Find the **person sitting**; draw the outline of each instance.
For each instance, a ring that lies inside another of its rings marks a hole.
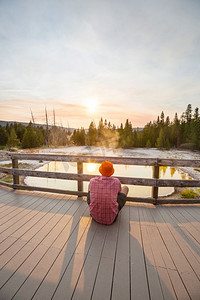
[[[129,190],[127,186],[122,186],[118,178],[111,177],[114,172],[113,164],[108,161],[104,161],[99,168],[99,172],[101,173],[101,176],[92,178],[89,185],[88,189],[87,202],[89,206],[90,213],[93,219],[99,223],[109,225],[113,223],[116,219],[119,212],[125,204],[127,196]]]

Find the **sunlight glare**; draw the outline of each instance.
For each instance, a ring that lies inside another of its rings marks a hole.
[[[94,172],[96,168],[96,164],[94,163],[88,163],[87,166],[88,171],[90,172]]]
[[[86,102],[86,106],[89,112],[90,113],[94,113],[97,109],[97,105],[98,103],[96,99],[94,98],[90,98],[92,99],[87,99]]]

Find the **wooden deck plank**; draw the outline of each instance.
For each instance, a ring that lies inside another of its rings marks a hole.
[[[0,244],[0,248],[1,254],[6,250],[6,246],[9,247],[12,245],[12,241],[14,241],[21,237],[22,235],[30,230],[32,226],[38,223],[38,218],[33,218],[33,219],[29,221],[21,226],[21,220],[16,224],[14,224],[6,230],[5,230],[1,236],[2,243]],[[43,216],[49,212],[51,211],[52,205],[51,205],[47,211],[46,213],[42,213],[38,212],[38,214],[40,217],[41,220]],[[53,206],[55,206],[57,202],[56,202],[52,200],[53,204]],[[8,236],[11,234],[13,234],[12,238]],[[2,261],[2,255],[0,258],[0,261]],[[7,239],[8,239],[9,237],[10,243],[9,243]],[[13,252],[16,253],[16,252],[17,251]],[[48,204],[49,206],[49,201]],[[11,250],[12,252],[12,249]]]
[[[49,270],[60,253],[62,251],[58,248],[53,247],[54,243],[53,241],[52,244],[48,245],[48,249],[37,265],[29,275],[15,295],[15,299],[31,299],[40,285],[42,281],[43,281]],[[81,217],[82,219],[79,223],[81,226],[81,230],[78,231],[79,236],[77,236],[77,240],[79,240],[82,231],[84,232],[85,228],[88,224],[89,220],[89,215],[86,219],[83,214],[82,218],[81,215],[83,211],[79,209],[79,218]],[[67,240],[63,240],[63,244],[66,244]],[[72,238],[74,234],[72,234],[70,238]],[[68,223],[70,219],[68,217]]]
[[[187,207],[182,206],[183,209],[185,210],[199,222],[200,222],[200,207],[199,205],[196,205]]]
[[[164,227],[160,227],[160,231],[167,247],[174,262],[181,278],[187,290],[187,291],[192,299],[199,299],[200,283],[197,277],[189,263],[178,243],[174,237],[173,236],[169,228],[173,226],[174,225],[169,224],[168,225]],[[158,209],[160,213],[163,217],[163,222],[165,222],[165,217],[164,219],[166,207],[159,207]]]
[[[11,194],[9,194],[1,197],[1,203],[3,204],[1,208],[0,209],[0,215],[3,216],[11,212],[19,207],[21,207],[21,203],[26,203],[27,201],[25,200],[29,199],[30,195]]]
[[[189,295],[181,278],[177,270],[172,270],[170,269],[168,270],[171,281],[173,285],[176,296],[176,299],[180,300],[184,299],[185,300],[193,300]]]
[[[3,188],[0,184],[0,196],[4,195],[4,194],[12,192],[11,191],[11,189],[5,188]]]
[[[29,275],[29,274],[37,264],[41,258],[45,253],[48,249],[47,247],[41,244],[33,251],[31,251],[31,256],[30,254],[17,270],[17,272],[12,273],[8,280],[1,289],[1,297],[7,299],[12,299],[12,298],[23,283]],[[36,244],[29,243],[29,247],[32,247],[33,250]],[[1,270],[2,274],[4,274],[4,270]]]
[[[174,225],[170,227],[170,230],[173,236],[176,240],[178,244],[195,273],[199,279],[200,281],[200,248],[194,247],[197,245],[194,245],[188,235],[184,232],[179,224],[177,225],[179,226]],[[176,223],[176,219],[179,223],[179,219],[170,214],[170,210],[168,208],[168,210],[163,216],[166,221],[166,222],[170,222],[172,224]]]
[[[139,207],[137,206],[135,207],[130,207],[130,253],[131,275],[131,294],[133,299],[137,297],[138,300],[146,300],[150,299],[148,279],[146,269],[146,263],[144,255],[142,239],[140,222],[139,215]]]
[[[56,248],[51,247],[46,251],[41,259],[38,263],[33,269],[32,271],[30,270],[29,274],[23,278],[23,283],[20,282],[21,285],[18,284],[18,290],[15,289],[14,299],[24,300],[31,299],[34,295],[36,290],[37,290],[45,276],[48,272],[53,262],[57,257],[59,254],[60,250]],[[51,298],[47,298],[48,290],[46,290],[46,292],[43,298],[40,299],[49,299]]]
[[[35,198],[31,197],[29,198],[27,198],[25,203],[21,204],[21,207],[11,207],[11,209],[8,213],[6,210],[6,212],[1,218],[0,232],[2,232],[7,228],[20,220],[24,213],[24,211],[26,215],[27,211],[27,210],[32,209],[32,205],[33,206],[41,201],[41,198],[39,197]]]
[[[164,299],[164,298],[157,270],[156,271],[156,266],[151,246],[151,239],[149,235],[148,228],[149,225],[150,227],[150,223],[148,220],[148,226],[144,221],[142,222],[141,223],[141,229],[143,244],[145,256],[147,274],[148,276],[149,287],[150,295],[151,299],[160,299],[160,300]],[[146,216],[144,215],[145,211],[145,208],[141,207],[140,206],[139,213],[141,215],[141,219],[145,220]]]
[[[4,252],[0,259],[0,264],[4,264],[4,266],[7,262],[8,253],[14,253],[14,255],[18,252],[20,251],[23,246],[23,242],[22,244],[23,238],[23,234],[22,234],[19,239],[16,240],[15,244],[13,243],[12,247],[9,248],[8,251]],[[51,235],[52,222],[50,226],[46,219],[46,226],[48,227],[48,231],[46,231],[46,237],[43,229],[43,233],[42,236],[40,230],[36,231],[36,232],[32,237],[32,234],[30,235],[30,239],[27,240],[26,238],[25,242],[28,243],[30,240],[33,244],[34,240],[35,237],[38,242],[40,236],[40,241],[43,237],[45,238],[41,241],[45,244],[47,239],[49,242],[49,235]],[[80,203],[72,201],[71,206],[69,202],[67,204],[66,202],[65,210],[66,208],[65,212],[67,212],[71,213],[75,211],[80,205]],[[32,227],[36,226],[39,223],[37,222],[32,225],[33,224],[28,224],[33,226],[29,228],[30,229],[25,228],[25,234],[29,231],[31,231]],[[51,222],[53,217],[49,220]],[[56,236],[58,240],[58,238],[58,237],[60,234],[57,236]],[[40,229],[42,230],[44,227]]]
[[[5,216],[3,215],[7,214],[13,210],[10,209],[16,209],[21,207],[22,205],[22,203],[26,203],[28,198],[29,199],[34,197],[36,198],[41,195],[38,194],[36,195],[33,193],[26,195],[18,193],[12,192],[14,193],[10,195],[10,194],[2,196],[0,196],[1,197],[1,201],[0,201],[3,206],[1,206],[0,211],[0,216]],[[42,196],[42,193],[41,194]]]
[[[47,235],[43,236],[44,235],[40,235],[40,237],[41,238],[37,239],[37,242],[32,240],[27,243],[23,249],[19,252],[18,257],[16,257],[9,262],[9,270],[15,270],[16,268],[16,264],[18,265],[17,272],[15,272],[11,275],[9,279],[3,287],[2,290],[2,295],[7,294],[11,299],[17,291],[17,290],[23,283],[29,275],[45,254],[48,251],[49,247],[44,245],[43,242],[45,239]],[[30,250],[30,246],[31,244],[32,248],[30,252],[29,250],[29,255],[27,256],[27,248]],[[51,226],[53,226],[51,221]],[[50,227],[49,232],[51,229]],[[80,212],[82,211],[81,209]],[[2,272],[4,271],[3,269]]]
[[[3,231],[3,233],[0,238],[0,242],[1,244],[4,240],[4,239],[8,237],[18,230],[24,228],[22,227],[30,228],[30,223],[33,222],[35,223],[36,222],[41,218],[40,212],[45,210],[49,204],[49,200],[51,202],[53,202],[53,199],[48,199],[48,200],[43,197],[39,197],[39,201],[32,206],[31,209],[25,211],[23,215],[18,222],[15,223],[10,226]]]
[[[152,227],[148,229],[150,230],[149,234],[151,237],[151,242],[152,250],[154,257],[156,268],[160,282],[162,291],[165,300],[166,299],[177,299],[174,285],[170,275],[170,271],[174,271],[173,269],[169,269],[166,264],[165,262],[165,258],[162,256],[162,252],[160,252],[158,241],[159,240],[160,242],[159,234],[157,228],[153,227]]]
[[[3,242],[0,244],[1,254],[4,250],[4,244],[6,244],[7,246],[6,235],[11,229],[12,235],[12,237],[17,238],[23,238],[23,236],[29,232],[29,234],[31,230],[37,226],[38,227],[39,222],[42,221],[44,222],[44,218],[45,216],[49,217],[48,214],[49,213],[53,212],[52,209],[59,203],[54,201],[53,201],[50,202],[51,205],[48,204],[48,208],[47,212],[42,210],[37,214],[36,218],[31,219],[21,226],[21,220],[17,221],[19,222],[19,226],[15,223],[6,230],[3,233],[3,237],[2,235]],[[11,245],[10,243],[9,248]],[[61,204],[60,202],[59,205]]]
[[[196,229],[200,231],[199,224],[200,218],[199,214],[198,217],[195,217],[194,212],[192,215],[189,211],[189,209],[186,210],[185,207],[179,206],[178,207],[177,205],[176,210],[181,213],[186,220],[188,220],[188,222],[190,222]],[[200,210],[199,208],[199,212],[200,214]],[[197,207],[196,210],[198,210]]]
[[[0,299],[17,299],[21,300],[36,299],[40,300],[49,299],[103,299],[139,299],[143,300],[166,299],[186,299],[199,300],[200,282],[200,255],[199,234],[200,228],[199,205],[158,206],[135,204],[127,204],[120,213],[118,220],[111,226],[102,225],[91,220],[86,202],[80,199],[72,200],[65,196],[61,197],[57,195],[50,196],[38,193],[18,193],[0,189],[0,207],[12,217],[6,222],[8,226],[0,235]],[[16,209],[15,213],[10,209],[12,205]]]
[[[20,198],[14,200],[14,202],[12,202],[12,206],[10,203],[5,206],[9,209],[4,208],[4,210],[1,214],[1,222],[0,229],[4,223],[7,222],[17,215],[20,212],[29,207],[31,207],[34,202],[38,201],[39,197],[40,196],[28,195],[28,197],[24,197],[21,201]]]
[[[52,210],[50,210],[48,215],[48,213],[46,213],[43,218],[44,219],[46,215],[49,218],[47,219],[46,217],[44,224],[49,227],[44,234],[44,230],[42,236],[40,231],[43,230],[44,226],[39,226],[38,228],[37,224],[38,225],[39,222],[37,222],[31,227],[26,229],[25,236],[30,230],[31,234],[30,236],[29,234],[29,239],[23,239],[23,235],[19,238],[21,239],[17,239],[16,242],[19,248],[17,248],[15,243],[9,248],[9,252],[12,253],[14,258],[16,255],[20,255],[20,252],[23,246],[20,246],[24,244],[23,242],[25,242],[25,246],[27,243],[31,241],[33,245],[34,243],[32,242],[34,242],[33,238],[38,235],[40,236],[40,241],[42,241],[48,234],[48,232],[50,232],[53,225],[52,223],[48,224],[53,218],[55,214],[56,213],[52,214]],[[2,269],[5,265],[6,261],[5,256],[7,256],[6,250],[4,257],[3,254],[0,260],[1,264],[0,266]],[[59,208],[60,204],[57,200],[57,205],[53,204],[55,205],[51,208],[54,209],[56,205],[59,213],[60,206]],[[37,230],[35,230],[35,227],[37,226]],[[32,233],[32,229],[34,228],[34,230]],[[63,203],[61,207],[62,209],[63,205]]]
[[[54,295],[54,299],[64,299],[68,298],[69,300],[73,295],[73,299],[91,299],[92,292],[95,280],[96,274],[98,270],[99,263],[102,253],[103,246],[104,244],[107,231],[107,226],[103,225],[104,226],[97,226],[97,230],[88,250],[88,253],[86,254],[84,262],[82,262],[82,258],[83,254],[79,254],[74,257],[73,266],[74,264],[72,271],[70,268],[70,272],[67,272],[67,274],[75,273],[73,276],[69,287],[69,284],[66,289],[66,277],[64,276],[61,281]],[[81,270],[78,266],[78,274],[76,270],[74,273],[74,268],[76,269],[77,265],[76,260],[78,258],[78,264],[79,266],[79,262],[82,266]]]
[[[120,213],[121,214],[120,219],[120,223],[118,240],[116,252],[115,263],[114,271],[113,275],[112,296],[111,300],[112,299],[128,299],[131,297],[130,292],[130,284],[131,280],[130,275],[129,252],[130,248],[129,239],[129,220],[130,216],[129,215],[129,211],[130,207],[129,206],[125,206]]]
[[[0,197],[4,196],[5,195],[11,195],[12,193],[16,193],[14,192],[13,191],[13,190],[9,188],[4,187],[3,189],[3,186],[0,185]]]
[[[58,223],[63,217],[63,215],[67,213],[71,206],[71,202],[67,202],[63,205],[62,205],[58,211],[54,213],[52,217],[49,218],[51,219],[46,221],[48,222],[42,226],[42,227],[31,239],[32,242],[37,244],[41,242],[42,239],[42,243],[49,243],[49,239],[51,243],[51,239],[52,235],[51,234],[52,232],[58,224]],[[30,236],[27,233],[21,237],[21,239],[25,239]],[[77,208],[79,208],[79,203],[75,203],[74,203],[76,207],[76,204],[77,204]],[[37,227],[36,225],[35,227]],[[48,215],[49,217],[49,214]]]
[[[106,299],[110,299],[112,283],[113,275],[113,271],[115,260],[115,254],[117,246],[118,235],[120,222],[120,215],[117,220],[113,225],[108,227],[107,232],[106,238],[103,250],[99,267],[92,295],[92,299],[97,300]],[[104,287],[103,289],[101,288]]]
[[[19,234],[22,240],[24,240],[28,241],[33,238],[36,234],[41,236],[41,233],[44,232],[45,235],[45,229],[43,229],[44,227],[49,226],[46,224],[49,224],[52,228],[52,226],[51,222],[50,222],[56,213],[59,213],[59,210],[62,209],[63,205],[66,205],[61,202],[55,201],[53,202],[51,202],[49,206],[50,208],[50,212],[49,210],[47,214],[45,211],[41,212],[42,217],[38,222],[34,223],[32,227],[30,227],[28,231],[26,231],[22,236],[22,231],[20,230],[11,235],[15,237],[19,237]],[[42,229],[42,232],[41,231]]]
[[[13,201],[14,199],[15,201],[16,197],[21,196],[23,199],[23,196],[27,197],[25,196],[35,195],[35,196],[39,194],[33,191],[27,192],[29,193],[17,190],[10,189],[6,190],[1,194],[0,195],[1,200],[0,202],[3,204],[7,204],[7,202],[9,199]],[[2,190],[1,188],[0,186],[0,190]]]
[[[157,273],[160,284],[161,289],[163,296],[164,299],[176,299],[176,295],[175,292],[170,276],[168,267],[164,260],[165,258],[164,253],[166,254],[166,248],[161,239],[159,233],[157,226],[153,217],[153,214],[156,213],[156,207],[144,207],[143,210],[144,219],[148,220],[152,220],[150,224],[145,226],[146,228],[149,239],[149,243],[151,248],[153,261],[152,264],[154,266]],[[173,263],[170,258],[170,266],[174,267]],[[169,262],[169,255],[167,252],[167,262]],[[164,248],[164,252],[163,251]]]
[[[82,268],[87,253],[95,234],[97,225],[94,221],[90,225],[91,219],[87,210],[84,213],[83,217],[79,224],[79,219],[75,217],[72,219],[71,224],[72,235],[70,239],[66,238],[66,242],[61,249],[59,255],[54,262],[45,277],[41,284],[34,295],[33,299],[44,299],[45,296],[47,299],[51,299],[56,292],[60,294],[61,298],[63,293],[67,298],[66,293],[72,294]],[[68,237],[70,234],[70,227],[68,230]],[[63,292],[62,291],[61,287],[64,283]],[[56,288],[60,286],[60,291]]]
[[[200,234],[199,221],[198,221],[193,217],[186,211],[182,207],[178,207],[174,208],[173,206],[173,209],[170,207],[169,211],[178,219],[182,227],[183,224],[186,229],[189,228],[189,231],[193,232],[194,230],[198,237]],[[200,244],[200,237],[198,240]]]
[[[12,257],[11,255],[12,253],[15,254],[23,247],[22,239],[19,238],[23,236],[24,232],[25,233],[30,230],[31,230],[31,227],[38,223],[39,220],[36,218],[30,221],[32,221],[33,222],[28,222],[25,227],[24,225],[23,231],[20,231],[20,236],[17,238],[11,236],[9,239],[12,246],[13,247],[9,247],[6,252],[3,253],[0,258],[0,265],[2,266],[3,262],[5,265],[8,261],[8,259]],[[68,211],[66,212],[69,214],[73,214],[76,210],[78,206],[79,208],[80,203],[76,203],[75,201],[71,201],[71,205]],[[57,237],[56,240],[57,240],[64,230],[63,230],[55,237]],[[42,219],[44,215],[39,214],[40,219]],[[70,219],[70,215],[67,215],[69,219]],[[25,245],[27,242],[28,241],[25,241]],[[47,236],[46,239],[49,239]],[[46,215],[48,212],[47,210]],[[43,241],[44,243],[46,242],[44,241]],[[50,208],[49,211],[50,213]],[[66,201],[65,199],[64,201]],[[66,221],[67,223],[67,220]]]
[[[191,250],[192,249],[194,250],[192,251],[198,261],[200,262],[200,247],[198,242],[189,231],[185,227],[184,225],[189,223],[192,225],[194,225],[194,223],[189,221],[188,219],[179,218],[180,214],[172,213],[174,214],[170,214],[171,217],[174,221],[178,223],[178,228],[179,232],[187,242],[187,243]],[[195,231],[200,229],[199,222],[195,222]],[[169,214],[171,212],[170,208],[169,210]]]
[[[155,210],[149,210],[149,213],[151,213],[154,219],[157,226],[155,229],[155,227],[153,228],[154,234],[154,236],[156,240],[156,244],[155,246],[159,251],[167,270],[174,290],[176,295],[177,299],[190,299],[190,298],[184,285],[175,265],[173,259],[169,250],[162,235],[163,231],[162,228],[165,228],[166,224],[163,222],[163,218],[161,216],[158,212],[158,211],[157,207]],[[160,259],[158,263],[159,266],[163,266]]]
[[[0,212],[3,212],[4,210],[10,208],[8,207],[13,205],[14,203],[14,206],[16,202],[15,198],[16,200],[16,195],[19,195],[16,193],[10,194],[9,190],[8,192],[7,190],[6,193],[0,195],[1,200],[0,207]],[[21,197],[17,198],[20,199],[20,198]]]
[[[33,219],[29,219],[29,221],[28,221],[21,226],[17,227],[15,231],[12,234],[13,237],[20,238],[27,233],[31,231],[35,230],[35,226],[39,227],[38,224],[42,227],[44,223],[48,220],[45,220],[48,219],[48,214],[53,214],[58,207],[58,209],[62,208],[63,204],[64,204],[62,200],[61,202],[59,199],[59,205],[58,202],[56,199],[48,199],[47,205],[44,205],[43,207],[43,203],[41,203],[41,207],[37,210],[37,214],[36,215],[35,214]],[[46,198],[45,201],[46,203]],[[28,231],[27,229],[28,227]]]
[[[194,226],[194,224],[193,223],[188,221],[179,211],[175,209],[170,207],[169,210],[170,213],[176,216],[174,217],[179,220],[179,226],[180,226],[196,239],[197,242],[200,246],[200,228],[197,227],[199,226]]]

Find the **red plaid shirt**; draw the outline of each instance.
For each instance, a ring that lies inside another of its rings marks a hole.
[[[90,202],[89,209],[92,217],[98,222],[102,224],[112,224],[115,218],[118,213],[118,205],[117,200],[118,194],[121,190],[121,184],[118,178],[111,177],[99,176],[101,177],[96,177],[91,179],[90,182]]]

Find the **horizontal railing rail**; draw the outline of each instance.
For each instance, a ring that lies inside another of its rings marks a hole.
[[[168,166],[191,167],[200,167],[200,160],[173,159],[146,158],[123,157],[104,156],[82,155],[69,155],[47,154],[27,154],[15,153],[11,153],[8,156],[12,158],[10,159],[31,160],[36,160],[51,161],[74,162],[93,162],[100,163],[104,160],[108,160],[113,163],[116,164],[130,165],[159,166]]]
[[[200,160],[170,159],[146,158],[119,157],[97,156],[73,155],[43,154],[30,154],[10,153],[9,156],[12,161],[12,168],[0,167],[0,173],[8,174],[13,176],[13,184],[11,184],[0,181],[1,184],[17,189],[37,190],[38,191],[62,193],[81,196],[86,196],[88,193],[83,191],[83,181],[88,181],[96,175],[91,175],[83,174],[83,163],[100,163],[105,160],[109,160],[114,164],[132,165],[149,166],[153,166],[153,178],[141,178],[121,177],[115,176],[124,184],[146,186],[152,186],[152,197],[147,198],[135,197],[127,197],[128,201],[155,203],[153,204],[164,203],[200,203],[200,199],[162,199],[158,198],[158,187],[200,187],[200,180],[185,180],[163,179],[159,179],[159,169],[161,166],[180,167],[193,167],[197,168],[200,167]],[[77,174],[69,173],[55,172],[21,169],[18,168],[18,160],[34,160],[48,162],[54,161],[69,162],[77,162]],[[72,191],[49,188],[23,185],[19,184],[19,176],[27,176],[49,178],[57,179],[74,180],[78,181],[78,191]]]

